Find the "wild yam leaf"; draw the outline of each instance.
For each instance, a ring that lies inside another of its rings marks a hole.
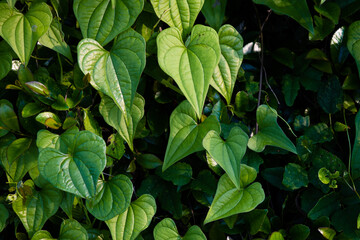
[[[360,77],[360,21],[355,21],[349,26],[348,33],[347,47],[349,51],[354,58],[358,67],[359,75]]]
[[[181,237],[178,232],[175,222],[170,218],[165,218],[155,226],[153,233],[154,239],[157,240],[179,239],[188,240],[204,240],[208,239],[206,237],[199,227],[195,225],[191,226],[184,236],[185,237]]]
[[[360,177],[360,111],[359,111],[356,116],[355,121],[356,133],[353,147],[351,159],[351,173],[353,178],[356,179]]]

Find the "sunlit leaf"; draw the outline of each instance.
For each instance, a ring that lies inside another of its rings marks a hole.
[[[166,240],[170,239],[189,240],[204,240],[208,239],[206,237],[199,227],[195,225],[191,226],[184,236],[182,238],[179,234],[175,223],[172,219],[168,218],[167,218],[165,219],[164,219],[156,225],[154,229],[153,234],[155,240]]]

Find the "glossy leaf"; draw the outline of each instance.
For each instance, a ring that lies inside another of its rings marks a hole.
[[[131,111],[125,116],[124,114],[114,102],[112,99],[104,95],[102,97],[100,105],[99,110],[103,117],[106,123],[115,128],[121,136],[128,144],[131,150],[133,150],[133,140],[136,132],[137,126],[140,121],[144,116],[144,112],[145,100],[140,94],[136,94],[132,106]]]
[[[63,221],[60,227],[59,240],[66,239],[80,239],[87,240],[88,238],[88,234],[86,230],[80,223],[73,219],[68,219]]]
[[[256,178],[257,174],[255,169],[252,168],[245,165],[241,165],[241,173],[240,177],[241,183],[241,187],[239,191],[235,186],[227,174],[225,174],[220,178],[215,196],[208,213],[205,219],[204,224],[220,219],[222,219],[236,214],[248,212],[252,210],[265,199],[265,194],[260,183],[256,182],[252,183]]]
[[[32,240],[55,240],[55,238],[53,238],[49,232],[45,230],[40,230],[36,232],[31,239]]]
[[[17,214],[28,233],[30,237],[37,231],[41,229],[47,220],[56,213],[59,207],[62,198],[62,194],[57,190],[53,188],[42,188],[40,192],[36,191],[34,187],[34,183],[30,180],[28,180],[23,184],[28,187],[29,187],[32,194],[24,198],[18,197],[17,200],[12,203],[13,211]]]
[[[333,35],[330,44],[330,51],[332,60],[336,63],[343,64],[347,58],[349,54],[349,51],[346,45],[346,37],[345,39],[346,34],[345,27],[340,27]]]
[[[131,27],[142,10],[144,4],[144,0],[74,0],[73,7],[74,13],[79,23],[82,34],[84,38],[91,38],[97,41],[100,45],[104,46],[112,40],[118,35]]]
[[[140,233],[148,227],[156,211],[156,206],[155,199],[150,195],[144,194],[135,201],[131,203],[127,210],[123,213],[105,222],[110,230],[113,239],[134,240]]]
[[[130,29],[118,35],[118,36],[110,52],[106,50],[96,41],[88,38],[81,41],[78,45],[78,59],[79,67],[85,75],[89,73],[91,77],[91,85],[96,89],[110,97],[111,97],[124,114],[129,114],[136,92],[137,87],[140,80],[140,76],[145,66],[145,41],[143,37],[132,29]]]
[[[194,24],[197,17],[203,6],[205,0],[164,0],[166,1],[160,0],[151,0],[151,3],[154,9],[157,16],[171,27],[175,27],[179,29],[181,35],[185,37],[191,30]]]
[[[29,117],[33,116],[37,114],[43,110],[45,109],[45,107],[34,102],[33,102],[26,104],[22,111],[22,117],[26,118]]]
[[[192,153],[203,150],[202,141],[206,134],[211,130],[218,132],[220,132],[220,125],[215,116],[211,116],[207,117],[203,123],[198,124],[196,120],[196,114],[188,101],[184,101],[172,112],[170,119],[170,133],[162,169],[164,171],[173,164]]]
[[[97,181],[106,164],[106,158],[105,154],[106,150],[106,146],[104,140],[98,136],[88,131],[82,131],[73,135],[72,139],[66,139],[64,143],[68,149],[57,149],[47,147],[40,151],[39,160],[38,159],[40,173],[52,184],[59,189],[78,195],[85,198],[95,197]]]
[[[268,239],[269,240],[284,240],[284,239],[281,233],[279,232],[273,232]]]
[[[360,112],[358,112],[355,119],[355,123],[356,133],[353,146],[351,158],[351,173],[353,178],[356,179],[360,177]]]
[[[201,117],[205,99],[207,94],[211,78],[216,66],[219,62],[221,53],[218,35],[212,28],[200,25],[197,25],[193,27],[191,35],[184,45],[180,31],[174,27],[163,30],[157,37],[158,58],[159,65],[163,71],[174,79],[182,92],[195,110],[198,118]]]
[[[347,47],[349,51],[354,58],[358,68],[359,74],[360,77],[360,21],[355,21],[349,26],[348,33]]]
[[[6,207],[2,204],[0,204],[0,234],[6,226],[6,222],[9,217],[9,212]]]
[[[227,104],[230,104],[233,90],[236,81],[237,75],[241,65],[243,58],[243,40],[241,36],[238,32],[233,26],[229,25],[223,25],[218,32],[221,51],[220,61],[216,67],[214,72],[210,83],[219,93],[223,95],[226,100]]]
[[[310,32],[314,31],[313,23],[310,11],[308,6],[306,0],[298,0],[294,1],[288,0],[253,0],[254,3],[259,4],[263,4],[267,6],[273,10],[278,14],[281,14],[286,15],[294,19],[295,20],[302,26]]]
[[[0,20],[0,34],[3,39],[11,46],[14,51],[18,56],[23,64],[27,65],[34,48],[38,40],[48,29],[51,23],[52,19],[52,14],[49,7],[46,3],[39,3],[37,4],[32,4],[28,11],[25,15],[13,9],[9,8],[4,8],[4,6],[0,6],[1,11],[3,16]]]
[[[11,130],[15,131],[19,131],[20,130],[17,117],[14,111],[13,106],[9,101],[5,99],[1,99],[0,102],[0,129]]]
[[[241,186],[240,170],[241,166],[241,161],[246,152],[248,140],[248,136],[241,128],[237,127],[233,127],[230,132],[225,142],[221,137],[218,132],[212,130],[207,133],[203,140],[203,146],[214,160],[223,168],[235,186],[240,190]]]
[[[61,24],[58,19],[54,18],[50,26],[47,31],[39,40],[40,44],[41,44],[63,55],[72,61],[73,59],[72,57],[70,48],[65,41],[64,36],[64,32],[63,34]]]
[[[266,145],[275,146],[297,154],[296,148],[290,140],[284,133],[277,123],[277,112],[271,108],[266,105],[262,105],[258,107],[256,115],[259,128],[259,132],[255,135],[249,139],[248,146],[250,149],[256,152],[260,152],[263,151]]]
[[[133,191],[133,187],[132,183],[128,177],[124,175],[118,175],[106,181],[99,180],[97,186],[97,192],[94,198],[86,200],[86,206],[90,213],[98,219],[104,221],[109,220],[117,215],[121,214],[128,208],[130,204]]]
[[[171,219],[169,218],[165,218],[155,226],[153,233],[154,239],[157,240],[180,239],[179,240],[183,239],[184,240],[205,240],[207,239],[205,235],[198,226],[194,225],[190,227],[184,236],[185,237],[181,237],[178,232],[175,222]]]

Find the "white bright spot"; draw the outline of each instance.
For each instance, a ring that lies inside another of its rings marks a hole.
[[[232,238],[228,236],[227,236],[226,240],[232,240]]]
[[[36,32],[37,31],[37,27],[39,26],[36,25],[32,25],[31,30],[32,28],[32,32]]]
[[[243,47],[243,51],[244,55],[245,55],[255,52],[260,52],[261,50],[261,44],[258,42],[251,42],[247,44]]]
[[[14,71],[18,71],[19,67],[20,69],[21,62],[18,60],[13,60],[12,63],[12,68],[10,68]]]

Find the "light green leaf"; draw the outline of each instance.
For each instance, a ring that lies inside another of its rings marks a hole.
[[[237,75],[241,65],[243,58],[243,40],[241,36],[238,32],[233,26],[229,25],[223,25],[218,32],[221,51],[220,61],[216,67],[214,72],[210,83],[219,93],[223,95],[227,102],[227,104],[230,104],[233,90],[236,81]]]
[[[95,119],[92,113],[89,109],[82,109],[83,117],[83,123],[85,130],[87,130],[101,137],[102,137],[102,132],[100,127],[98,123]]]
[[[19,197],[12,204],[13,209],[20,219],[28,233],[31,238],[34,233],[42,228],[46,221],[57,212],[62,198],[61,192],[53,188],[42,188],[40,192],[36,191],[34,187],[34,183],[30,180],[28,180],[23,184],[29,188],[32,195],[23,197],[24,198]]]
[[[5,99],[1,99],[0,102],[0,130],[4,130],[3,129],[7,130],[20,131],[20,130],[17,117],[14,111],[13,106],[9,101]]]
[[[180,31],[174,27],[163,30],[157,37],[158,57],[159,65],[165,73],[172,77],[175,81],[184,95],[194,108],[199,119],[202,113],[204,103],[208,90],[211,78],[216,66],[219,62],[221,53],[218,36],[214,29],[201,25],[197,25],[193,27],[191,35],[187,40],[185,44],[182,39]]]
[[[26,104],[22,111],[22,117],[25,118],[33,116],[37,114],[43,110],[45,109],[45,107],[34,102],[31,102]]]
[[[198,15],[202,8],[205,0],[151,0],[151,3],[154,9],[157,16],[171,27],[176,27],[184,37],[188,35],[192,28]]]
[[[349,51],[355,60],[356,62],[359,73],[359,77],[360,75],[360,21],[355,21],[349,26],[348,33],[347,47]]]
[[[37,4],[32,4],[28,12],[24,15],[14,9],[8,8],[1,6],[0,7],[3,17],[0,17],[0,34],[4,39],[12,48],[18,56],[23,64],[27,65],[30,59],[30,56],[38,40],[48,29],[51,23],[52,19],[52,14],[49,7],[46,3],[39,3]]]
[[[286,15],[294,19],[295,20],[302,26],[310,32],[314,32],[314,30],[312,18],[306,0],[253,0],[254,3],[258,4],[262,4],[267,6],[277,13],[277,14]]]
[[[106,164],[106,158],[105,154],[106,150],[106,146],[104,140],[98,136],[88,131],[82,131],[73,135],[71,139],[64,138],[63,141],[66,146],[60,147],[60,150],[53,148],[44,148],[40,153],[38,161],[40,173],[51,183],[59,189],[78,195],[85,198],[95,197],[97,181]]]
[[[240,185],[241,181],[240,177],[241,161],[246,152],[248,140],[248,135],[239,127],[233,127],[231,130],[229,135],[225,141],[221,138],[218,132],[212,130],[207,133],[203,140],[203,146],[214,160],[223,168],[235,186],[240,190],[241,186]]]
[[[155,226],[153,233],[154,239],[157,240],[167,240],[171,239],[182,240],[180,239],[187,240],[205,240],[207,239],[205,235],[198,226],[195,225],[191,226],[187,232],[184,237],[181,237],[178,232],[175,222],[170,218],[165,218]]]
[[[91,39],[83,39],[78,45],[78,59],[79,67],[85,75],[89,73],[91,77],[91,81],[90,82],[95,89],[111,97],[124,114],[129,114],[134,99],[141,74],[145,66],[145,41],[143,37],[132,29],[130,29],[117,36],[117,38],[113,46],[109,52],[103,48],[99,43]]]
[[[43,112],[39,114],[38,114],[35,119],[39,122],[50,128],[55,129],[59,129],[62,125],[60,118],[55,114],[51,112]]]
[[[133,187],[132,183],[128,177],[124,175],[118,175],[107,181],[99,180],[97,186],[97,192],[94,198],[86,200],[86,206],[90,213],[98,219],[102,221],[109,220],[117,215],[122,213],[128,208],[130,204],[133,191]]]
[[[265,146],[268,145],[278,147],[289,151],[297,154],[296,148],[290,140],[284,133],[280,127],[277,123],[277,111],[266,105],[261,105],[257,110],[257,115],[256,113],[257,120],[259,127],[259,132],[255,135],[249,139],[248,146],[250,149],[256,152],[260,152],[264,150]]]
[[[59,240],[76,239],[87,240],[88,238],[88,234],[86,230],[80,223],[73,219],[67,219],[62,222],[60,229]]]
[[[293,106],[295,100],[298,94],[298,92],[300,88],[299,78],[288,74],[287,74],[283,76],[283,80],[282,91],[284,95],[285,99],[286,105],[290,107]]]
[[[205,17],[207,23],[213,28],[218,31],[222,24],[224,20],[226,7],[227,3],[227,0],[205,0],[203,6],[201,10],[202,13]]]
[[[41,44],[63,55],[72,61],[73,61],[70,48],[65,41],[64,37],[64,33],[62,32],[62,28],[61,24],[58,19],[54,18],[50,26],[47,31],[39,40],[40,44]]]
[[[6,222],[9,216],[9,213],[6,207],[2,204],[0,204],[0,234],[6,226]]]
[[[15,4],[16,4],[17,0],[7,0],[8,5],[12,8],[14,8]]]
[[[118,35],[131,27],[142,10],[144,5],[144,0],[117,0],[113,1],[109,0],[74,0],[73,7],[74,13],[79,23],[82,34],[84,38],[91,38],[97,41],[100,45],[104,46]]]
[[[75,196],[74,194],[66,192],[64,192],[63,197],[63,199],[60,205],[60,208],[65,212],[68,217],[72,219],[73,218],[73,214],[72,211],[74,206]]]
[[[170,117],[170,133],[162,169],[164,171],[169,167],[176,162],[189,155],[195,152],[203,150],[202,141],[206,134],[211,130],[218,132],[220,132],[220,125],[215,116],[211,116],[207,117],[203,123],[198,124],[196,120],[196,114],[194,110],[188,101],[182,101],[173,112]]]
[[[252,183],[256,178],[257,174],[255,169],[242,164],[241,167],[240,183],[241,189],[237,189],[227,174],[225,174],[220,178],[215,196],[208,213],[205,219],[204,224],[220,219],[222,219],[236,214],[248,212],[254,209],[258,205],[265,199],[265,195],[261,185],[259,182]]]
[[[353,148],[351,158],[351,172],[353,179],[356,179],[360,177],[360,111],[359,111],[356,116],[355,121],[356,134],[355,136]]]
[[[106,123],[115,128],[121,136],[128,144],[131,150],[133,150],[133,140],[136,132],[137,126],[140,121],[144,116],[144,112],[145,100],[140,94],[136,94],[132,106],[131,111],[127,114],[126,118],[124,114],[114,102],[112,99],[104,95],[102,96],[100,105],[99,110],[104,119]]]
[[[145,194],[130,204],[129,208],[123,213],[105,222],[110,230],[113,239],[132,240],[136,239],[139,234],[148,227],[156,211],[156,205],[155,200],[151,195]]]
[[[7,148],[2,151],[0,156],[1,162],[7,174],[9,181],[13,182],[17,182],[21,180],[25,175],[28,171],[37,165],[38,150],[35,144],[35,141],[29,138],[19,138],[12,142]]]
[[[44,230],[40,230],[36,232],[31,239],[32,240],[55,240],[48,231]]]
[[[333,240],[336,235],[336,231],[333,229],[329,227],[319,227],[318,230],[325,239]]]
[[[284,240],[284,239],[281,233],[279,232],[273,232],[269,238],[268,240]]]

